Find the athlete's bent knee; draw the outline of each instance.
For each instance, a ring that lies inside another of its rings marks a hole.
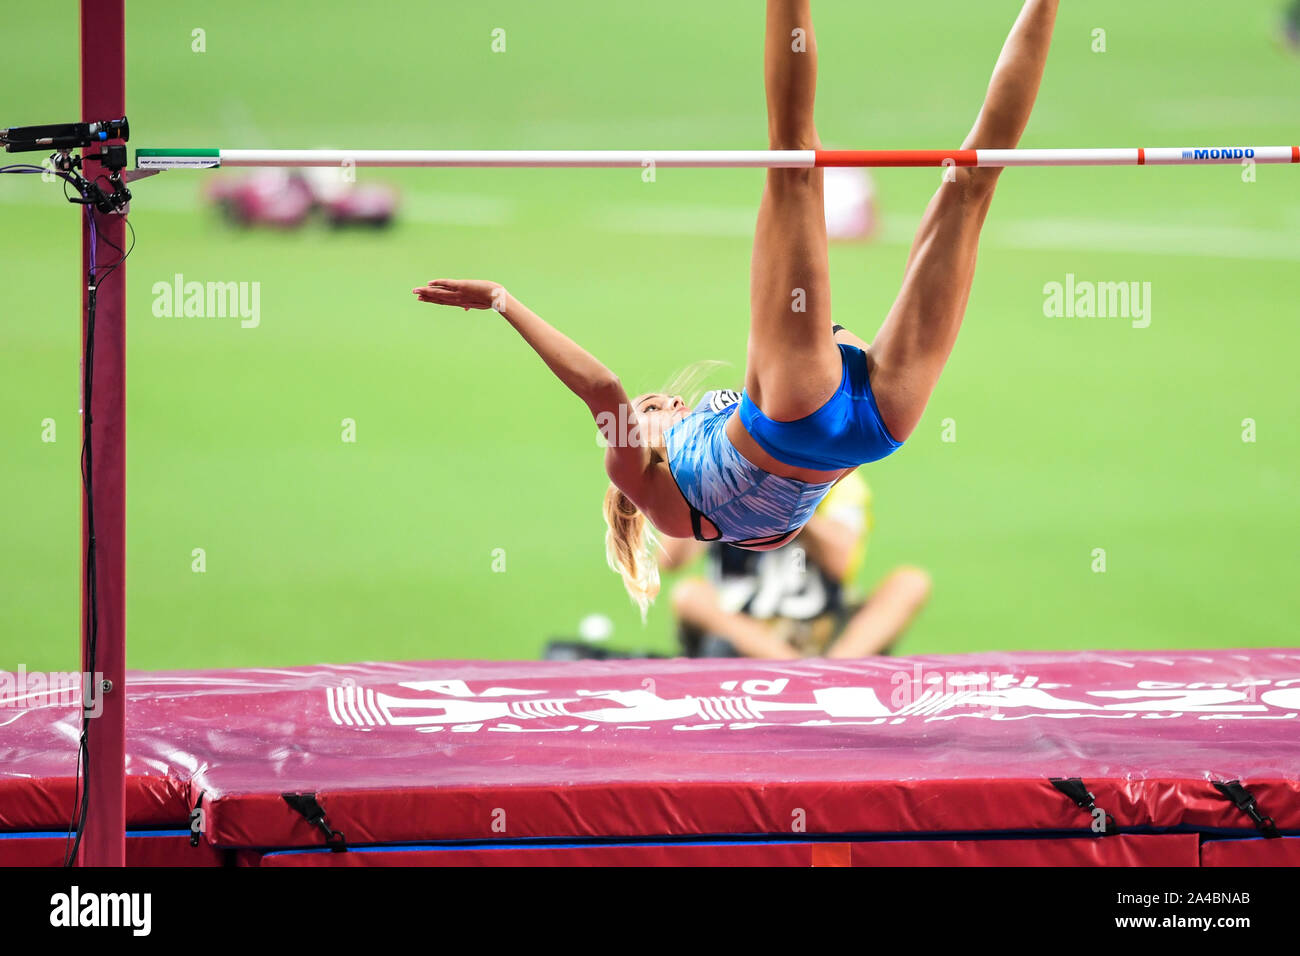
[[[911,603],[919,606],[927,601],[932,589],[932,580],[930,575],[924,570],[918,567],[905,565],[895,570],[890,576],[890,582],[908,598]]]
[[[677,583],[672,590],[670,600],[675,617],[689,621],[699,615],[701,608],[716,604],[711,587],[702,580],[688,578]]]

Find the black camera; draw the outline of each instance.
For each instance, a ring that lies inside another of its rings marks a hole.
[[[97,122],[41,125],[0,129],[0,143],[7,152],[22,152],[84,148],[114,139],[129,140],[129,125],[127,119],[123,118]]]

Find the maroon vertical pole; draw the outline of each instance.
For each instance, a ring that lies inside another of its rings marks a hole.
[[[95,700],[100,713],[88,721],[88,810],[77,861],[81,866],[124,866],[125,860],[125,469],[126,273],[122,263],[97,287],[91,406],[83,410],[90,415],[92,505],[83,492],[82,579],[82,667],[96,683]],[[81,46],[81,115],[83,122],[125,117],[125,0],[82,0],[80,12]],[[92,211],[97,238],[83,221],[82,264],[83,308],[83,370],[88,359],[85,353],[86,277],[90,267],[93,241],[98,275],[120,258],[127,247],[124,216]],[[93,668],[90,659],[90,603],[86,565],[94,507],[96,640]],[[99,162],[86,159],[83,174],[93,183],[102,172]]]

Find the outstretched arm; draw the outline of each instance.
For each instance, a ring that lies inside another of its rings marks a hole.
[[[626,395],[614,373],[576,343],[550,325],[512,296],[499,284],[484,280],[438,279],[411,291],[423,302],[473,309],[492,309],[500,313],[520,334],[562,382],[590,408],[594,416],[610,407],[610,402],[626,401]]]
[[[630,401],[618,377],[598,360],[575,342],[545,321],[511,295],[499,284],[484,280],[438,279],[411,291],[423,302],[473,309],[492,309],[500,313],[536,352],[559,379],[586,404],[597,423],[603,426],[620,421],[620,408],[624,408],[623,421],[631,418]],[[650,462],[648,448],[614,440],[618,436],[606,435],[610,440],[606,460],[611,475],[629,495],[636,495],[634,486]]]

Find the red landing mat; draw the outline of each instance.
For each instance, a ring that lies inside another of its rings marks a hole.
[[[1250,839],[1205,841],[1201,849],[1201,866],[1228,867],[1241,866],[1300,867],[1300,837],[1288,837],[1281,839],[1270,839],[1254,838]]]
[[[761,836],[799,842],[804,834],[876,838],[943,833],[961,843],[994,833],[1049,837],[1087,833],[1104,810],[1120,828],[1212,828],[1251,834],[1255,824],[1213,785],[1237,779],[1282,830],[1300,830],[1300,651],[1244,650],[1188,653],[1038,653],[774,663],[750,661],[434,662],[129,675],[128,733],[131,825],[185,825],[188,809],[198,803],[208,844],[239,849],[320,847],[326,834],[287,804],[284,793],[309,794],[349,845],[459,841],[610,840],[662,837]],[[65,706],[25,707],[19,699],[0,709],[0,830],[53,829],[67,825],[75,761],[76,711]],[[1078,793],[1062,792],[1049,778],[1078,778]],[[1073,802],[1085,790],[1095,798],[1096,812]]]

